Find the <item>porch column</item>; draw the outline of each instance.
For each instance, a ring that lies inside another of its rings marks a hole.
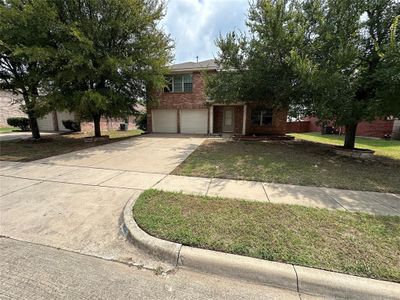
[[[211,105],[209,109],[209,133],[212,134],[213,134],[213,105]]]
[[[247,117],[247,106],[248,105],[244,104],[243,111],[243,119],[242,134],[245,135],[246,133],[246,123],[247,119],[246,121]]]

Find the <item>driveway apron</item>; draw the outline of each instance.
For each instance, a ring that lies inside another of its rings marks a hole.
[[[100,257],[152,268],[160,266],[166,270],[171,267],[150,258],[127,242],[120,231],[122,210],[128,200],[139,195],[142,190],[154,186],[178,165],[204,141],[204,137],[195,137],[175,135],[146,135],[119,142],[43,159],[30,163],[0,163],[0,234],[12,238]]]

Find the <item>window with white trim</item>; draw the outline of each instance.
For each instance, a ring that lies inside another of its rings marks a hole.
[[[272,124],[273,111],[272,109],[260,108],[254,108],[256,109],[252,109],[251,116],[251,120],[252,124],[261,126],[270,125]]]
[[[172,92],[176,93],[185,92],[192,92],[192,74],[181,74],[177,75],[171,75],[166,77],[167,82],[167,86],[164,88],[164,92]]]

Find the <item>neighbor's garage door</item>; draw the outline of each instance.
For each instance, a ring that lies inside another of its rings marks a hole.
[[[154,109],[153,111],[152,109],[153,128],[153,132],[162,133],[177,133],[177,110],[171,109]]]
[[[207,134],[208,124],[208,109],[187,109],[185,110],[181,110],[180,115],[180,121],[181,133],[196,134]]]
[[[53,113],[50,113],[40,118],[37,119],[38,125],[40,131],[54,131],[55,129],[53,123]]]

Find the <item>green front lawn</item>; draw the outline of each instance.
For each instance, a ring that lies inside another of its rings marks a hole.
[[[362,137],[356,137],[356,148],[364,148],[374,150],[376,155],[378,155],[400,160],[400,140],[390,140],[378,139]],[[344,145],[344,135],[322,135],[317,132],[312,132],[310,133],[294,133],[289,135],[296,136],[294,138],[308,141],[321,143],[335,145]]]
[[[199,147],[179,166],[174,170],[173,174],[180,175],[250,180],[290,184],[327,187],[360,190],[400,193],[400,160],[396,160],[385,157],[378,156],[371,160],[364,161],[335,155],[331,150],[331,146],[323,144],[301,141],[277,141],[261,142],[229,141],[225,142],[219,141],[207,141]]]
[[[21,132],[22,131],[18,128],[12,127],[0,127],[0,134],[3,133],[17,132]]]
[[[248,256],[341,272],[356,275],[400,282],[400,217],[386,216],[375,216],[366,214],[266,203],[253,202],[241,200],[196,196],[150,190],[141,195],[134,206],[133,215],[139,226],[151,235],[186,245]]]
[[[85,142],[84,138],[92,135],[92,133],[73,133],[58,135],[44,136],[40,141],[24,140],[20,140],[2,141],[0,148],[0,160],[26,162],[46,158],[51,156],[63,154],[78,150],[115,142],[141,134],[142,130],[130,130],[128,131],[118,131],[102,132],[102,135],[109,135],[110,139],[109,140],[94,142]]]

